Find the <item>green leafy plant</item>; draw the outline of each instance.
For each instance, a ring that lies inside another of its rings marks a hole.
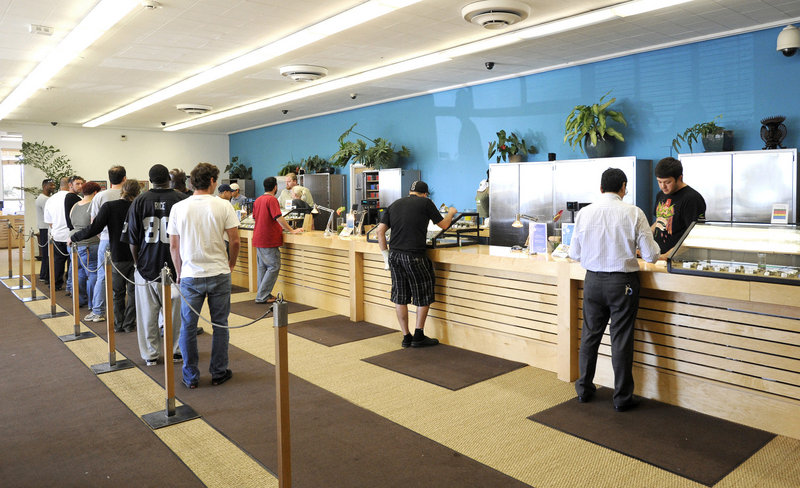
[[[323,158],[318,155],[315,155],[304,159],[300,161],[300,165],[304,167],[307,172],[318,172],[324,168],[328,168],[331,164],[327,160]]]
[[[584,152],[584,145],[587,135],[593,144],[597,144],[598,139],[604,139],[607,135],[615,138],[620,141],[624,141],[623,135],[616,129],[608,125],[608,118],[627,127],[627,123],[622,113],[608,108],[616,101],[616,97],[604,102],[605,97],[609,95],[610,91],[604,94],[597,103],[590,105],[576,105],[566,119],[564,142],[569,144],[573,149],[577,146]]]
[[[501,159],[506,162],[508,157],[513,155],[536,154],[537,150],[534,146],[527,146],[526,141],[512,132],[508,136],[505,130],[501,130],[496,133],[497,137],[497,141],[490,141],[488,148],[488,158],[491,159],[496,153],[496,162],[499,163]]]
[[[292,160],[292,161],[287,162],[284,166],[280,168],[278,172],[278,176],[285,176],[289,173],[298,173],[299,169],[302,167],[301,164]]]
[[[238,162],[240,157],[235,156],[231,158],[231,162],[226,167],[224,171],[229,173],[229,179],[252,179],[252,167],[246,165]]]
[[[18,160],[18,164],[29,165],[43,172],[46,178],[52,178],[56,183],[57,189],[61,178],[72,176],[74,171],[70,164],[70,160],[66,155],[60,154],[61,150],[51,145],[47,145],[43,142],[23,142],[21,151],[22,157]],[[30,194],[37,196],[41,193],[41,187],[17,187]]]
[[[354,130],[357,124],[353,124],[349,129],[342,133],[338,139],[339,150],[331,156],[330,161],[334,166],[343,167],[351,161],[362,164],[367,167],[375,168],[391,167],[397,158],[406,158],[410,156],[410,150],[405,146],[401,146],[401,150],[396,150],[395,146],[387,140],[382,138],[372,139]],[[353,141],[346,140],[352,133],[361,136],[371,143],[371,146],[361,139]]]
[[[721,133],[725,128],[716,124],[717,120],[722,118],[721,114],[710,121],[696,124],[688,128],[682,134],[678,133],[672,142],[672,146],[675,151],[678,152],[682,142],[685,142],[688,146],[691,153],[692,151],[692,145],[708,135]]]

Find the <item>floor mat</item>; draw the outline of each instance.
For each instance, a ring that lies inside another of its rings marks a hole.
[[[401,339],[398,335],[397,350],[363,359],[369,363],[453,390],[457,390],[520,368],[526,366],[526,364],[495,357],[455,347],[444,345],[429,347],[400,349]]]
[[[271,308],[272,304],[258,304],[251,300],[245,300],[247,301],[236,302],[232,302],[230,312],[242,316],[252,319],[259,319],[267,310]],[[295,313],[313,309],[314,307],[292,302],[287,302],[289,307],[288,313]]]
[[[352,322],[347,316],[335,315],[328,317],[305,321],[289,325],[288,332],[304,338],[329,347],[396,332],[391,329],[366,322]]]
[[[533,415],[530,419],[561,431],[600,445],[708,486],[715,484],[774,438],[773,434],[650,399],[643,399],[639,407],[624,413],[616,412],[613,408],[612,399],[613,391],[608,388],[600,388],[591,402],[582,404],[573,399]]]

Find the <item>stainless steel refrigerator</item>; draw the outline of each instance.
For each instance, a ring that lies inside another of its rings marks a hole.
[[[529,220],[522,219],[522,228],[511,227],[517,214],[524,214],[548,223],[548,233],[552,233],[557,225],[553,223],[553,217],[560,210],[564,211],[559,222],[571,222],[575,211],[568,210],[567,203],[589,204],[600,196],[600,178],[603,171],[610,167],[622,169],[628,178],[628,193],[623,201],[638,205],[648,216],[652,211],[652,160],[639,160],[632,156],[626,157],[519,163],[490,164],[490,244],[504,246],[523,245],[528,235]]]
[[[343,206],[347,208],[346,191],[346,176],[335,174],[306,174],[298,176],[298,180],[299,184],[309,189],[316,204],[335,210]],[[321,210],[314,217],[314,226],[315,230],[324,230],[330,216],[329,212]],[[334,231],[336,230],[335,225],[336,218],[334,215]]]
[[[684,182],[699,192],[706,201],[706,220],[711,221],[770,223],[773,204],[788,204],[788,223],[796,223],[798,211],[797,188],[798,177],[797,164],[797,148],[787,149],[687,154],[678,155],[683,165]]]

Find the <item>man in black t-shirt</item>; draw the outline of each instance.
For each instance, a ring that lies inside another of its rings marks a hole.
[[[683,170],[681,162],[669,156],[659,161],[655,169],[656,176],[660,190],[656,197],[654,212],[655,221],[651,227],[655,240],[659,245],[662,256],[667,255],[674,247],[691,224],[698,219],[705,219],[706,204],[702,196],[695,190],[683,182]]]
[[[147,365],[155,365],[162,352],[162,348],[159,330],[159,312],[163,306],[162,297],[161,274],[164,265],[168,266],[173,280],[176,275],[171,255],[167,230],[169,215],[173,205],[187,197],[186,193],[175,191],[170,188],[170,174],[166,166],[157,163],[149,170],[149,178],[154,188],[138,196],[131,205],[127,219],[127,228],[121,239],[129,244],[136,268],[135,272],[137,313],[137,336],[141,357],[145,360]],[[171,288],[172,306],[171,310],[173,337],[172,358],[175,362],[182,360],[178,345],[181,324],[181,300],[174,283]]]
[[[397,200],[387,208],[377,230],[379,245],[384,258],[385,268],[390,270],[392,279],[391,300],[395,305],[400,328],[403,334],[402,347],[421,347],[437,345],[439,341],[434,338],[426,337],[423,331],[430,304],[435,301],[435,276],[432,263],[426,255],[426,241],[428,222],[432,221],[442,229],[448,229],[457,210],[453,207],[448,208],[447,216],[443,217],[428,196],[428,185],[422,181],[415,181],[411,186],[409,196]],[[410,302],[417,306],[415,331],[413,337],[409,330],[408,319],[408,306]],[[387,250],[386,231],[391,228],[391,253]]]

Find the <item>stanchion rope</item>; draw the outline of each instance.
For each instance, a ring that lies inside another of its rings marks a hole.
[[[243,328],[251,325],[263,319],[269,315],[272,311],[271,307],[260,317],[255,319],[248,323],[242,325],[234,326],[227,326],[214,323],[204,317],[188,303],[185,297],[182,293],[179,285],[177,288],[179,294],[183,300],[182,304],[186,304],[187,307],[201,319],[205,322],[211,325],[212,327],[216,327],[230,329],[234,329]],[[279,294],[279,300],[283,302],[283,298],[281,294]]]

